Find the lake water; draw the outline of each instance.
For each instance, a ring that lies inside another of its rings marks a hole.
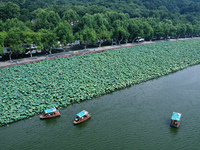
[[[177,72],[173,74],[149,81],[115,92],[77,104],[70,105],[66,108],[60,110],[61,116],[59,117],[48,120],[40,120],[38,115],[37,115],[31,119],[27,119],[10,124],[8,128],[7,126],[0,127],[0,150],[20,150],[24,149],[31,150],[56,150],[64,149],[71,150],[126,150],[130,149],[139,150],[167,150],[171,149],[178,150],[198,150],[200,146],[200,131],[199,133],[200,121],[200,65],[196,65]],[[74,126],[72,123],[76,113],[84,109],[87,110],[92,115],[91,119],[79,125]],[[179,128],[174,128],[170,127],[170,120],[173,110],[182,113],[182,120]]]

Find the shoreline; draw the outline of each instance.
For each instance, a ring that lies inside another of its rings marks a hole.
[[[51,60],[50,58],[38,63],[27,65],[21,65],[7,69],[2,69],[1,71],[3,87],[2,88],[0,105],[2,106],[3,116],[0,116],[0,124],[4,125],[24,119],[28,118],[42,112],[46,108],[55,106],[57,108],[67,107],[68,105],[91,99],[111,92],[144,82],[155,79],[200,63],[199,51],[197,47],[199,47],[199,40],[190,42],[179,41],[176,43],[164,43],[152,44],[148,46],[136,47],[129,47],[125,49],[121,48],[115,51],[108,51],[104,53],[84,55],[79,55],[79,57],[69,57],[67,60],[63,58]],[[189,48],[194,45],[195,48],[192,52]],[[182,50],[181,46],[185,46],[186,50]],[[3,78],[4,74],[8,75],[8,78]],[[3,90],[4,88],[9,90],[4,93]],[[174,48],[178,45],[180,49]],[[184,55],[178,58],[180,54]],[[163,59],[167,56],[166,60]]]
[[[165,40],[153,41],[145,41],[141,43],[130,43],[118,45],[108,46],[94,48],[80,49],[75,51],[71,51],[65,52],[55,53],[48,55],[48,58],[44,55],[45,56],[35,56],[31,58],[31,57],[19,59],[15,59],[10,62],[10,60],[0,62],[0,68],[4,68],[9,67],[15,65],[21,65],[25,64],[36,63],[47,59],[51,59],[63,58],[75,56],[80,55],[84,55],[92,53],[98,53],[110,50],[119,49],[123,48],[139,46],[156,43],[169,42],[175,41],[188,40],[199,39],[199,37],[194,37],[196,38],[179,38],[178,40],[174,39]]]

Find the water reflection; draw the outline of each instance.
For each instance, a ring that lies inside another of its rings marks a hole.
[[[47,127],[49,126],[56,125],[57,124],[57,120],[60,119],[60,116],[57,117],[48,119],[39,119],[44,122]]]
[[[171,127],[169,124],[169,127],[171,135],[177,135],[179,128],[177,128]]]

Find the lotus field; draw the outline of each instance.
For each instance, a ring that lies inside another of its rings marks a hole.
[[[199,64],[200,60],[200,40],[188,40],[184,41],[179,41],[158,43],[120,49],[106,51],[101,53],[95,53],[84,55],[79,55],[67,58],[49,59],[36,63],[12,66],[8,68],[0,69],[0,84],[1,82],[0,91],[0,124],[2,125],[33,116],[33,115],[41,113],[44,109],[54,107],[58,108],[65,107],[71,103],[78,102],[90,99],[94,97],[136,84],[165,75],[179,70],[191,65]]]

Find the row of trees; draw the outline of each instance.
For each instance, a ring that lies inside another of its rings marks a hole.
[[[3,55],[4,49],[2,48],[7,47],[11,48],[8,51],[11,59],[12,52],[19,53],[24,52],[25,48],[23,45],[24,42],[30,48],[31,44],[36,44],[39,48],[43,48],[51,53],[51,51],[57,44],[59,40],[63,47],[68,43],[72,43],[76,40],[79,40],[85,44],[85,48],[90,43],[94,43],[98,40],[101,47],[102,41],[111,41],[116,40],[119,44],[123,41],[127,42],[130,41],[134,41],[138,37],[144,37],[146,41],[155,38],[159,39],[162,37],[166,38],[169,36],[175,36],[178,38],[181,36],[191,36],[196,35],[200,33],[200,26],[198,21],[193,22],[193,24],[186,22],[179,22],[168,19],[162,19],[158,17],[138,18],[131,18],[128,13],[119,13],[103,7],[99,8],[97,6],[93,6],[89,7],[92,11],[103,9],[105,10],[104,13],[86,13],[79,7],[74,6],[69,9],[63,9],[66,7],[58,7],[56,6],[45,9],[40,8],[33,11],[30,16],[34,19],[23,22],[19,17],[18,9],[20,10],[19,6],[13,3],[10,2],[3,5],[8,9],[7,14],[3,14],[2,20],[0,20],[0,50]],[[12,8],[14,4],[16,9]],[[27,11],[27,17],[29,14]]]
[[[75,11],[69,10],[72,14],[68,16],[64,15],[63,19],[60,19],[58,14],[52,11],[48,13],[44,10],[41,9],[40,11],[38,10],[36,23],[26,24],[22,22],[17,19],[8,19],[4,22],[0,22],[1,25],[0,40],[1,53],[3,53],[3,47],[9,47],[9,51],[10,59],[13,52],[21,53],[25,50],[22,43],[24,43],[30,48],[31,44],[36,44],[39,48],[43,48],[51,53],[51,50],[57,46],[58,40],[65,47],[68,43],[72,43],[76,40],[79,40],[85,44],[85,48],[90,43],[94,43],[99,40],[99,46],[101,46],[103,40],[111,41],[116,40],[119,44],[123,41],[127,42],[130,41],[134,41],[138,37],[143,37],[147,40],[154,38],[160,39],[162,37],[166,38],[169,36],[176,36],[177,38],[181,36],[192,36],[200,33],[200,25],[198,24],[193,25],[189,24],[181,24],[181,23],[174,25],[171,21],[166,19],[162,21],[154,18],[130,18],[128,14],[119,13],[113,12],[107,12],[106,14],[102,14],[98,13],[93,15],[87,14],[80,18],[77,15]],[[36,30],[37,31],[31,30],[31,28]],[[31,55],[32,58],[32,52]]]

